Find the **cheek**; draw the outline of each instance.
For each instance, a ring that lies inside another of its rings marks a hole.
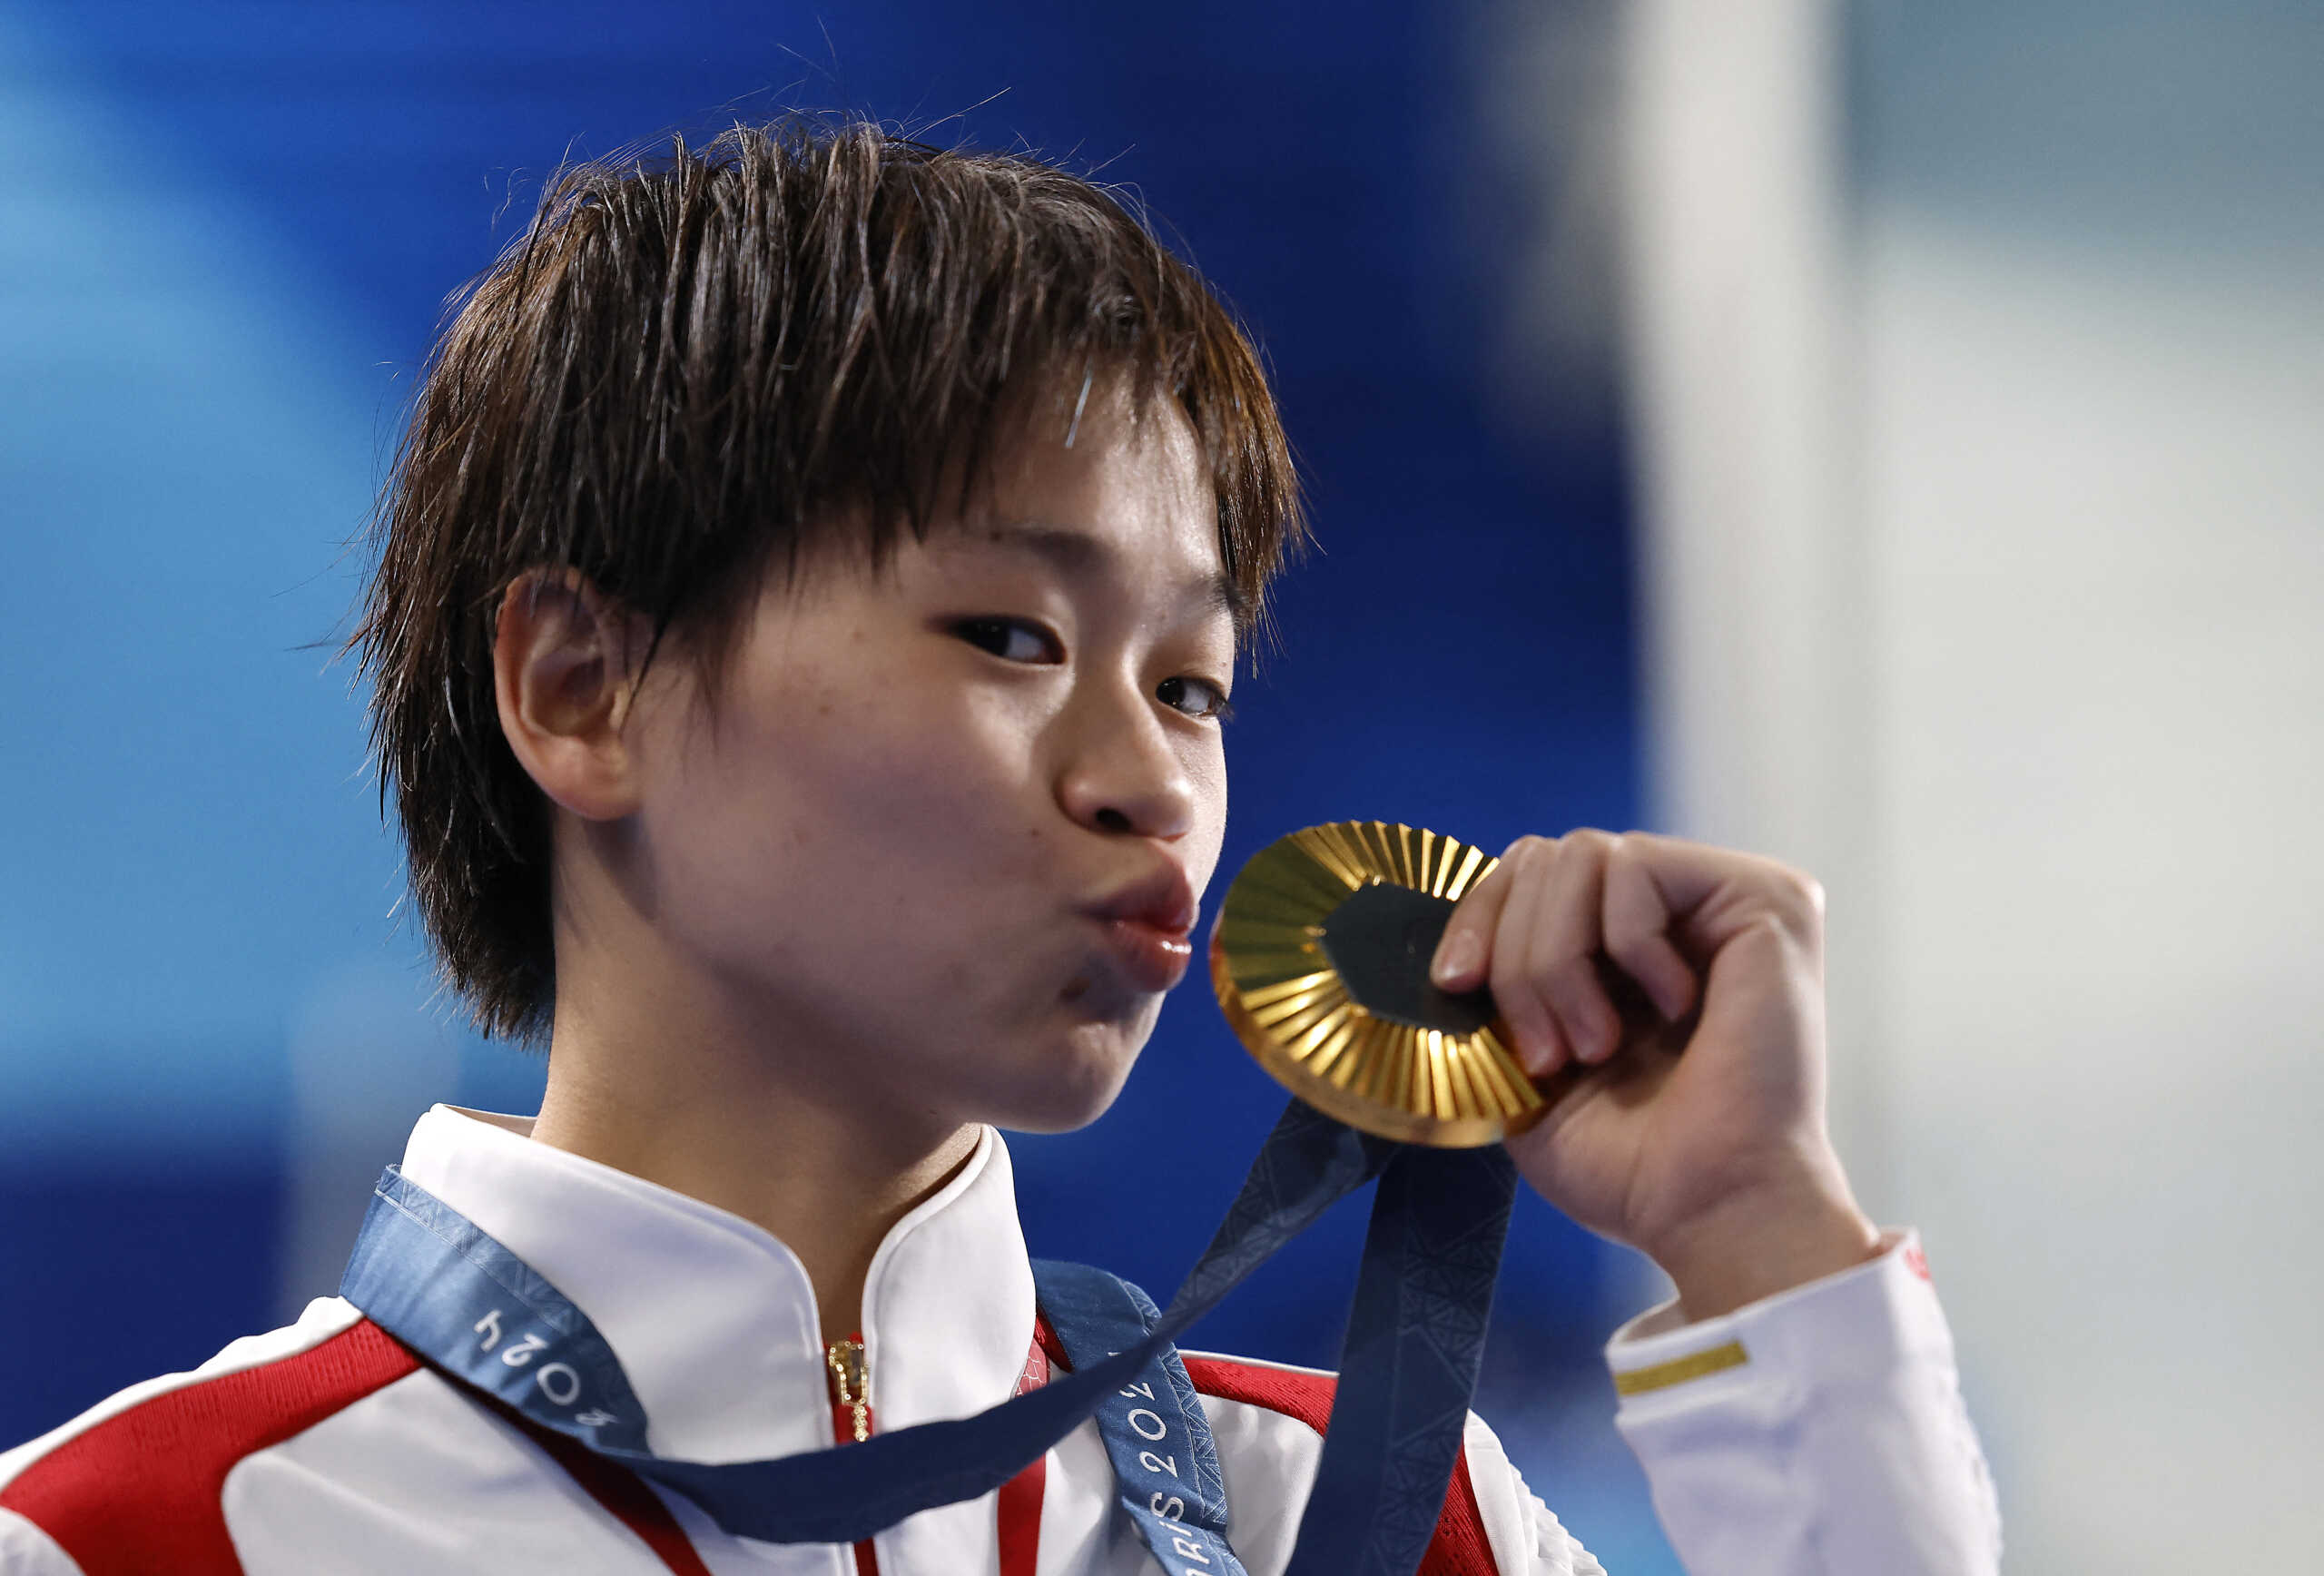
[[[862,931],[917,911],[922,923],[937,902],[957,903],[969,890],[986,890],[1041,851],[1030,744],[1019,720],[948,692],[921,675],[869,667],[812,669],[793,663],[786,671],[734,685],[714,736],[705,729],[671,794],[659,830],[678,841],[689,872],[726,897],[718,905],[805,902],[833,930]]]
[[[1195,826],[1188,835],[1186,855],[1196,892],[1200,897],[1215,872],[1223,843],[1227,808],[1227,780],[1223,744],[1218,744],[1189,770],[1196,807]]]
[[[906,860],[935,882],[1012,860],[1016,840],[1039,831],[1036,740],[1019,717],[906,675],[874,691],[852,686],[798,727],[771,730],[757,752],[796,809],[826,828],[844,829],[872,845],[859,851],[868,861]]]

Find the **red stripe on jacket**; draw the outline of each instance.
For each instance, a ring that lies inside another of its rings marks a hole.
[[[1037,1457],[999,1490],[997,1513],[1000,1576],[1035,1576],[1046,1484],[1046,1453]],[[1035,1335],[1014,1393],[1022,1396],[1049,1383],[1054,1366],[1049,1349],[1058,1345],[1053,1329],[1037,1309]]]
[[[1216,1357],[1185,1356],[1183,1361],[1196,1389],[1203,1394],[1257,1405],[1294,1418],[1320,1433],[1325,1433],[1335,1390],[1334,1375],[1290,1371]],[[1419,1566],[1419,1576],[1497,1576],[1497,1568],[1487,1538],[1470,1474],[1464,1446],[1456,1462],[1433,1540]]]
[[[247,1456],[283,1443],[423,1366],[420,1360],[366,1319],[302,1353],[162,1393],[76,1434],[34,1462],[0,1492],[0,1505],[37,1525],[90,1576],[244,1576],[222,1511],[224,1479]],[[707,1576],[700,1559],[659,1499],[635,1475],[573,1442],[517,1419],[558,1463],[675,1573]],[[1334,1391],[1334,1378],[1212,1357],[1187,1357],[1187,1374],[1201,1394],[1265,1407],[1324,1433]],[[1421,1576],[1497,1576],[1463,1453],[1458,1460]],[[1038,1460],[1002,1492],[1003,1571],[1029,1565],[1038,1543],[1043,1463]],[[1029,1359],[1018,1393],[1046,1383],[1049,1363]],[[1044,1320],[1033,1353],[1065,1365]]]
[[[642,1478],[625,1466],[596,1453],[581,1442],[505,1410],[502,1414],[518,1424],[586,1492],[636,1536],[674,1576],[713,1576],[669,1509]]]
[[[304,1352],[262,1365],[192,1383],[150,1398],[74,1435],[33,1463],[0,1492],[0,1505],[34,1522],[91,1576],[144,1576],[165,1570],[174,1576],[243,1576],[225,1524],[221,1499],[225,1477],[245,1457],[288,1440],[355,1402],[418,1370],[419,1360],[366,1320]]]

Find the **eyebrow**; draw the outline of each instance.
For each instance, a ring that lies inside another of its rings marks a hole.
[[[978,528],[973,538],[1030,554],[1049,562],[1062,576],[1082,579],[1095,578],[1112,567],[1121,556],[1111,544],[1080,530],[1035,522],[1015,522]],[[1222,571],[1187,584],[1182,600],[1198,606],[1204,613],[1225,613],[1239,633],[1247,623],[1248,600],[1233,578]]]

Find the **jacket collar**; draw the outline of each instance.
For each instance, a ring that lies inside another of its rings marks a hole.
[[[824,1349],[812,1285],[798,1259],[782,1241],[744,1219],[657,1185],[530,1139],[531,1118],[468,1112],[438,1104],[419,1119],[403,1157],[402,1173],[517,1254],[586,1315],[616,1353],[648,1417],[648,1443],[657,1455],[712,1463],[760,1459],[831,1446],[832,1424]],[[872,1258],[863,1297],[865,1358],[878,1430],[970,1415],[1009,1398],[1023,1366],[1035,1316],[1032,1277],[1016,1213],[1010,1160],[999,1134],[988,1127],[957,1176],[891,1228]]]

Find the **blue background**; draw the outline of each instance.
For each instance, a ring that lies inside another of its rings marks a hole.
[[[1471,9],[1412,4],[1187,3],[1158,13],[1063,5],[368,5],[65,4],[0,5],[0,1443],[46,1429],[113,1390],[274,1322],[293,1096],[291,1025],[353,1000],[454,1047],[430,1098],[529,1110],[539,1063],[455,1029],[430,989],[364,755],[360,699],[333,654],[362,570],[355,543],[443,299],[520,226],[540,176],[561,158],[798,104],[873,113],[937,140],[1026,145],[1135,187],[1261,336],[1305,469],[1323,547],[1283,587],[1284,649],[1238,692],[1227,870],[1281,832],[1318,820],[1376,816],[1433,825],[1495,848],[1522,832],[1638,820],[1631,570],[1618,422],[1586,389],[1551,435],[1492,409],[1510,238],[1489,185],[1479,201]],[[1013,1144],[1034,1249],[1099,1261],[1165,1291],[1198,1251],[1281,1098],[1236,1047],[1197,980],[1177,995],[1119,1107],[1083,1135]],[[1673,1570],[1610,1418],[1613,1398],[1596,1355],[1629,1275],[1610,1252],[1532,1202],[1521,1209],[1481,1402],[1540,1491],[1616,1571]],[[1198,1345],[1328,1365],[1363,1222],[1346,1207],[1202,1329]]]

